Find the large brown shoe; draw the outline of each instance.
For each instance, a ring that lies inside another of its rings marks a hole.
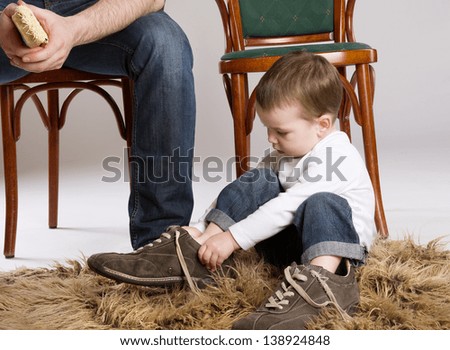
[[[271,297],[253,313],[239,320],[233,324],[233,329],[253,329],[266,330],[270,329],[279,330],[304,329],[307,322],[319,314],[322,309],[329,305],[335,306],[345,319],[350,319],[349,313],[354,312],[359,300],[359,289],[355,277],[353,268],[347,263],[347,274],[343,276],[334,274],[320,267],[312,265],[304,266],[299,266],[294,263],[285,269],[284,273],[285,277],[275,294]]]
[[[201,287],[214,282],[212,274],[206,267],[202,265],[197,256],[200,244],[195,241],[187,231],[178,226],[172,226],[155,241],[131,253],[124,254],[116,253],[103,253],[92,255],[87,261],[89,267],[99,274],[117,281],[144,286],[170,286],[187,282],[194,291],[197,286]],[[224,271],[231,265],[231,257],[222,264]]]

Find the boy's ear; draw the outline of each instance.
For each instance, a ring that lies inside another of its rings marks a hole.
[[[328,114],[323,114],[325,115],[320,116],[318,120],[319,132],[321,134],[326,133],[331,129],[333,125],[333,121],[332,117]]]

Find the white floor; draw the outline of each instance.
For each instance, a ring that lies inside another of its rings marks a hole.
[[[47,229],[47,182],[45,172],[29,172],[20,176],[19,191],[19,216],[15,258],[11,259],[0,258],[0,271],[7,271],[22,267],[50,267],[56,262],[64,263],[68,259],[80,259],[95,252],[110,251],[127,252],[131,250],[128,233],[127,201],[128,197],[128,182],[105,183],[101,181],[102,176],[111,175],[98,168],[73,169],[70,165],[62,164],[61,169],[59,216],[59,229]],[[431,159],[417,154],[420,164],[411,163],[410,153],[407,158],[398,148],[396,153],[383,153],[383,162],[380,163],[384,201],[391,239],[401,239],[411,234],[418,243],[424,244],[435,238],[445,236],[444,241],[448,244],[450,237],[450,165],[447,161],[444,165],[437,159]],[[193,218],[198,218],[219,192],[226,182],[225,175],[217,182],[207,182],[201,175],[201,164],[197,164],[195,172],[199,179],[193,183],[196,202]],[[4,198],[4,186],[2,182],[0,196]],[[1,199],[0,212],[4,212],[4,203]],[[0,233],[0,247],[3,247],[3,235]]]

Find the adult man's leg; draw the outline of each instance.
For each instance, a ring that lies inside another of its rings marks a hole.
[[[195,120],[195,100],[192,70],[193,61],[191,49],[187,38],[179,26],[165,13],[161,11],[140,18],[124,30],[103,39],[98,42],[74,48],[64,66],[98,73],[113,74],[125,74],[133,79],[135,100],[133,119],[131,173],[131,191],[129,205],[131,242],[134,250],[158,238],[169,225],[188,225],[194,204],[191,183]]]
[[[22,70],[17,68],[10,65],[9,60],[6,56],[4,52],[0,49],[0,84],[2,84],[10,82],[18,79],[26,75],[27,73]]]
[[[188,40],[178,25],[163,11],[142,17],[133,23],[129,27],[98,42],[73,48],[64,66],[97,73],[127,75],[134,80],[134,102],[131,180],[131,191],[129,205],[131,243],[135,249],[159,237],[168,225],[185,225],[189,223],[193,205],[192,186],[191,182],[195,119],[195,100],[192,70],[193,59]],[[84,0],[67,2],[47,0],[45,4],[46,8],[64,16],[75,13],[96,2]],[[13,80],[26,73],[8,66],[8,76],[1,70],[2,82]],[[9,64],[4,54],[0,58],[3,66]],[[44,5],[44,1],[31,1],[36,6]]]

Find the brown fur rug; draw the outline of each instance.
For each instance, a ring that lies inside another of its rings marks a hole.
[[[193,294],[187,287],[170,290],[151,288],[142,288],[124,284],[119,284],[92,273],[83,262],[71,261],[66,265],[56,265],[50,269],[20,269],[7,273],[0,273],[0,329],[229,329],[233,321],[249,313],[263,301],[277,284],[278,273],[260,261],[254,252],[239,252],[236,279],[218,277],[218,286],[205,288],[200,295]],[[361,292],[360,309],[351,322],[345,322],[333,308],[327,309],[309,325],[311,329],[450,329],[450,253],[438,239],[425,246],[418,245],[408,238],[400,241],[379,240],[373,246],[366,266],[359,269],[358,276]]]

